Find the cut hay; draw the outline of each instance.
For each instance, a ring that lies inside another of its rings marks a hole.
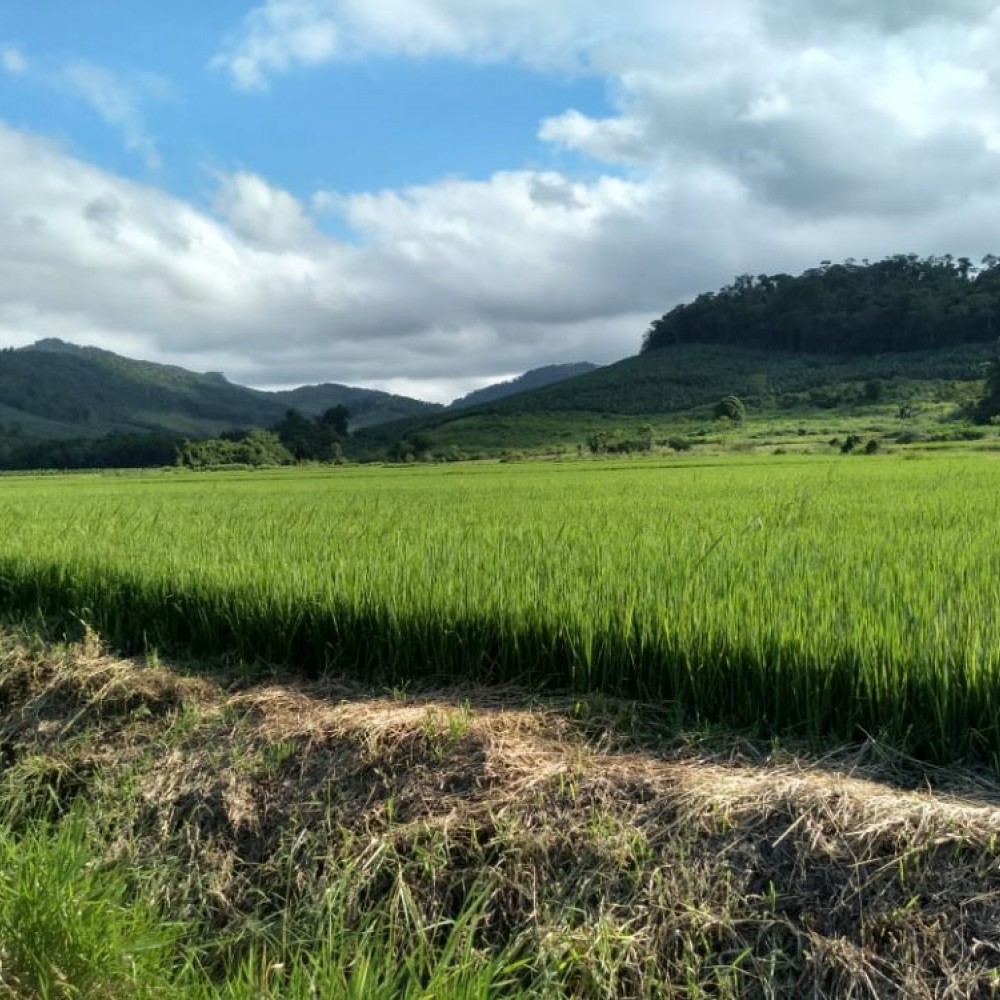
[[[515,690],[460,689],[393,695],[334,681],[246,686],[103,655],[95,642],[54,650],[6,638],[0,652],[0,788],[12,823],[84,798],[107,830],[108,856],[137,864],[156,857],[178,874],[158,890],[175,913],[197,913],[232,938],[252,934],[252,923],[321,893],[334,868],[356,874],[351,905],[359,912],[404,885],[413,905],[429,916],[452,913],[480,886],[488,893],[479,931],[484,950],[518,943],[534,968],[558,970],[560,991],[578,996],[677,996],[964,997],[997,995],[1000,990],[1000,789],[982,774],[923,771],[870,748],[816,760],[708,738],[644,746],[609,721],[629,714],[605,700],[606,726],[574,700],[533,701]]]

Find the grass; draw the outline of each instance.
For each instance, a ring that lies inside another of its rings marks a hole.
[[[557,998],[931,997],[992,995],[1000,981],[1000,952],[992,945],[997,906],[1000,787],[983,775],[938,771],[931,794],[925,770],[871,749],[817,761],[749,742],[678,733],[647,751],[642,722],[655,709],[614,699],[553,699],[469,686],[407,696],[332,679],[310,684],[235,684],[232,675],[196,676],[105,656],[94,639],[70,648],[33,647],[0,634],[0,742],[4,750],[0,816],[0,997],[254,997]],[[8,809],[11,794],[25,783],[35,790]]]
[[[314,900],[262,921],[248,913],[253,938],[241,941],[211,935],[198,919],[163,913],[147,890],[161,888],[171,868],[107,862],[107,846],[91,830],[93,803],[78,806],[58,822],[37,822],[18,832],[0,826],[0,996],[41,998],[183,997],[192,1000],[256,1000],[261,997],[289,1000],[371,998],[474,1000],[523,995],[518,962],[503,949],[486,956],[474,944],[485,898],[470,898],[455,917],[427,923],[401,880],[386,899],[361,913],[356,910],[354,874],[346,867],[325,881]]]
[[[0,559],[0,596],[7,613],[39,614],[74,628],[85,622],[118,648],[289,665],[312,676],[337,668],[390,685],[463,678],[632,696],[673,706],[688,719],[819,741],[884,738],[921,759],[1000,761],[1000,635],[997,598],[998,556],[983,540],[1000,513],[1000,464],[986,454],[902,460],[898,456],[601,462],[499,467],[366,469],[245,475],[7,478],[0,483],[5,544]]]

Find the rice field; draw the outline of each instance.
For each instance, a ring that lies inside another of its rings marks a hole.
[[[9,618],[40,615],[70,628],[85,622],[117,649],[286,665],[311,675],[340,668],[390,685],[458,678],[630,696],[676,707],[683,719],[823,742],[877,737],[927,761],[1000,761],[1000,462],[991,455],[933,457],[692,459],[277,471],[272,473],[11,477],[0,480],[0,608]]]

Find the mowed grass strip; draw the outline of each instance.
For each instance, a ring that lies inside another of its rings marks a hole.
[[[878,736],[925,760],[1000,760],[1000,463],[985,455],[904,460],[894,456],[728,460],[713,464],[691,460],[292,471],[240,475],[12,478],[0,481],[0,601],[7,612],[86,622],[117,647],[286,664],[310,674],[343,668],[390,683],[460,677],[613,693],[675,704],[689,718],[821,740]]]

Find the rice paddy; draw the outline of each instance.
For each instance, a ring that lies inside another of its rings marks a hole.
[[[991,454],[904,459],[900,456],[694,460],[298,470],[249,474],[17,477],[0,480],[0,606],[8,616],[42,616],[71,629],[83,622],[118,649],[284,665],[312,676],[339,669],[389,686],[463,679],[632,697],[676,708],[683,719],[806,740],[843,741],[877,737],[923,760],[1000,762],[1000,465]]]

